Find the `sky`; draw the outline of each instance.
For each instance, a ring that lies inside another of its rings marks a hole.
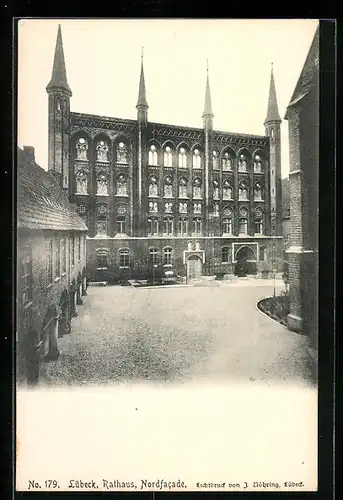
[[[71,111],[114,117],[136,119],[136,111],[142,48],[144,46],[144,68],[150,121],[193,127],[202,127],[201,115],[204,107],[207,59],[208,63],[215,129],[231,132],[263,135],[267,106],[272,62],[280,115],[282,119],[302,69],[319,20],[234,20],[130,19],[23,19],[18,24],[18,146],[34,145],[37,164],[48,169],[48,97],[45,89],[51,76],[58,24],[61,24],[68,82],[72,90]],[[288,122],[283,119],[281,133],[282,177],[287,177],[289,169],[288,138]]]

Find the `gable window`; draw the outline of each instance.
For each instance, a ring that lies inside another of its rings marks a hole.
[[[164,166],[167,167],[171,167],[172,165],[172,154],[170,146],[166,146],[164,156]]]
[[[187,168],[187,154],[185,148],[181,147],[179,151],[179,168]]]
[[[229,261],[229,250],[231,250],[227,247],[223,247],[222,250],[222,263],[228,263]]]
[[[48,284],[51,284],[53,280],[53,257],[52,240],[50,239],[46,241],[45,250],[46,255],[47,273],[47,280]]]
[[[20,277],[22,300],[22,305],[25,305],[32,301],[32,249],[31,244],[28,244],[23,247],[22,254],[20,261]]]
[[[99,250],[96,255],[97,265],[97,269],[107,269],[108,267],[108,252],[104,250]]]
[[[119,264],[120,268],[129,268],[130,264],[130,251],[127,249],[123,249],[119,250]]]
[[[158,156],[155,145],[151,145],[148,156],[149,165],[152,166],[157,166],[158,164]]]
[[[172,248],[170,247],[168,247],[163,250],[163,265],[166,266],[171,266],[172,264]]]

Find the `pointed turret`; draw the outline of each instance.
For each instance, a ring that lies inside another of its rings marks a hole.
[[[58,27],[57,39],[56,43],[54,59],[51,79],[46,88],[48,93],[54,90],[65,90],[71,97],[72,93],[67,81],[66,67],[65,62],[63,46],[61,28],[61,24]]]
[[[210,86],[209,81],[208,62],[207,65],[207,77],[205,95],[205,102],[204,111],[202,117],[203,118],[213,118],[214,116],[212,109]]]
[[[272,121],[280,121],[281,123],[281,119],[279,114],[276,93],[275,84],[273,72],[273,65],[272,63],[271,74],[268,105],[267,116],[265,120],[265,124]]]
[[[141,64],[141,70],[140,77],[139,90],[138,99],[136,107],[137,108],[141,106],[148,108],[149,107],[146,98],[145,77],[144,77],[143,56],[143,49],[142,47]]]

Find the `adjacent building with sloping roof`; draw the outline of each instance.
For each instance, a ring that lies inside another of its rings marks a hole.
[[[32,382],[38,378],[42,361],[58,358],[58,337],[70,332],[72,318],[76,313],[76,304],[82,302],[82,296],[86,291],[86,239],[87,227],[74,208],[53,174],[46,171],[35,163],[34,148],[26,147],[17,150],[17,326],[18,379]]]

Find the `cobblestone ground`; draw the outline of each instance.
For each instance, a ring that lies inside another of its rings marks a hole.
[[[41,384],[56,385],[103,384],[133,380],[146,380],[166,382],[208,379],[272,382],[295,382],[300,385],[311,384],[307,338],[289,331],[262,314],[255,306],[258,300],[273,293],[273,282],[252,281],[227,284],[218,282],[206,283],[197,283],[193,286],[157,288],[150,289],[114,286],[110,287],[90,286],[83,305],[78,307],[78,316],[72,320],[72,334],[59,339],[60,358],[56,361],[47,363],[42,367]]]

